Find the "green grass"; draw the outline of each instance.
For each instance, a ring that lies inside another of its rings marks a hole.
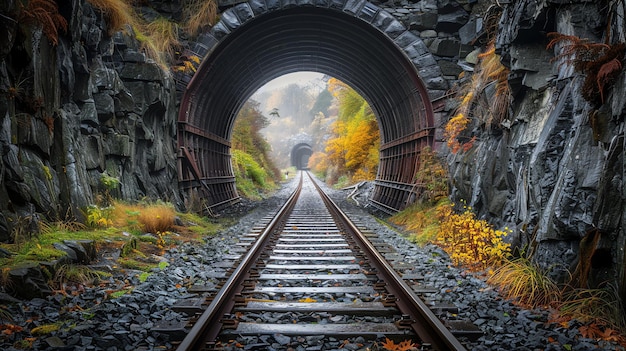
[[[443,198],[435,204],[429,202],[419,203],[415,203],[402,211],[389,218],[390,222],[401,227],[409,233],[409,239],[413,242],[421,246],[434,242],[437,236],[439,229],[439,222],[438,210],[440,206],[444,206],[450,203],[449,198]]]
[[[119,267],[147,272],[157,267],[164,269],[168,263],[149,258],[155,255],[160,256],[168,248],[183,242],[200,242],[217,232],[227,225],[230,220],[221,220],[211,219],[192,213],[175,213],[183,225],[174,225],[173,217],[168,231],[147,235],[140,229],[144,220],[138,214],[122,212],[115,215],[117,221],[109,221],[107,227],[90,227],[78,222],[41,222],[39,233],[30,235],[17,243],[0,243],[0,247],[12,253],[10,257],[0,259],[0,267],[2,271],[1,283],[8,284],[8,273],[12,269],[26,263],[52,262],[65,256],[65,252],[55,249],[53,245],[65,241],[77,241],[86,240],[95,242],[97,250],[120,250],[122,256],[117,263]],[[81,265],[64,265],[55,273],[48,277],[52,286],[59,286],[63,283],[89,284],[105,276],[109,273],[91,270]],[[117,205],[124,210],[128,207],[132,209],[139,208],[142,213],[149,214],[150,221],[154,224],[156,218],[163,217],[164,208],[170,208],[161,203],[128,205],[113,201],[113,206]],[[138,221],[128,220],[137,217]]]
[[[233,150],[233,168],[235,175],[237,190],[241,196],[254,200],[258,200],[262,198],[265,193],[275,189],[276,185],[271,175],[267,173],[251,155],[241,150]]]

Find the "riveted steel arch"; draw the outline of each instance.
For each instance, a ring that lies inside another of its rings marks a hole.
[[[421,148],[434,142],[433,112],[430,98],[441,96],[447,88],[438,65],[421,40],[388,13],[367,1],[339,0],[253,0],[225,10],[220,21],[209,32],[202,34],[185,54],[204,57],[194,76],[182,74],[177,75],[177,87],[182,94],[178,124],[179,168],[180,187],[184,190],[201,190],[211,206],[229,203],[237,198],[230,156],[230,138],[236,115],[247,99],[259,88],[271,80],[285,74],[300,71],[315,71],[335,77],[349,84],[367,100],[376,115],[381,133],[380,163],[373,198],[374,203],[384,209],[397,210],[405,206],[412,196],[414,175],[418,166]]]

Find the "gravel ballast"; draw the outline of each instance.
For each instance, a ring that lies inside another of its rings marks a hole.
[[[236,224],[212,237],[203,244],[186,243],[167,251],[161,260],[168,262],[167,267],[155,269],[142,283],[139,271],[117,272],[103,284],[71,294],[56,294],[48,297],[16,302],[7,295],[0,295],[13,319],[12,323],[24,329],[0,336],[0,350],[19,350],[19,340],[36,337],[32,344],[32,350],[164,350],[173,348],[170,340],[181,338],[176,332],[164,333],[159,331],[163,325],[183,325],[188,315],[176,311],[172,308],[178,301],[199,296],[188,289],[192,284],[212,287],[225,275],[226,263],[238,241],[238,236],[246,233],[263,218],[275,212],[296,185],[295,181],[290,181],[272,196],[260,202],[239,204],[224,211],[221,216],[241,217]],[[582,338],[578,330],[581,324],[573,321],[566,325],[549,323],[549,312],[541,310],[525,310],[499,297],[498,293],[481,279],[452,266],[444,251],[433,245],[418,248],[394,229],[381,223],[365,210],[346,198],[349,192],[324,188],[331,196],[350,216],[376,233],[403,256],[406,264],[414,266],[414,271],[424,275],[424,283],[438,292],[427,295],[430,303],[453,304],[460,309],[457,318],[471,321],[483,331],[484,335],[467,346],[472,350],[625,350],[619,345]],[[345,343],[338,340],[333,344],[320,344],[317,337],[290,338],[280,335],[257,337],[246,349],[263,350],[299,350],[366,349],[366,341]],[[42,335],[31,335],[30,331],[37,327],[56,323],[58,330]],[[112,299],[110,290],[127,291]],[[283,316],[272,316],[279,319]]]

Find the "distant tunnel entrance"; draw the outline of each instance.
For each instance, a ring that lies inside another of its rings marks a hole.
[[[380,162],[373,199],[379,207],[393,211],[403,208],[412,198],[413,180],[423,147],[434,143],[434,125],[430,96],[441,96],[447,88],[439,67],[422,41],[388,13],[367,1],[283,0],[253,0],[228,9],[222,14],[219,22],[187,50],[186,54],[204,58],[195,74],[179,74],[175,77],[182,96],[178,120],[179,184],[188,193],[196,192],[212,206],[228,204],[238,198],[231,164],[230,141],[234,121],[240,109],[253,93],[267,82],[284,74],[302,71],[312,71],[327,74],[346,82],[366,99],[377,117],[381,136]],[[296,164],[303,165],[302,158]]]
[[[291,153],[291,165],[295,167],[299,170],[308,169],[308,162],[310,157],[313,153],[312,148],[309,144],[305,143],[299,143],[292,148]]]

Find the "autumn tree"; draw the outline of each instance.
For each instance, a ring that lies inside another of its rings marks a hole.
[[[260,112],[259,107],[259,103],[253,100],[249,100],[241,109],[235,121],[231,137],[233,153],[233,166],[237,180],[238,189],[241,193],[246,194],[255,191],[251,189],[243,189],[247,180],[254,184],[259,188],[266,189],[271,188],[275,179],[280,179],[280,172],[270,159],[269,154],[272,148],[259,131],[269,124],[269,119]],[[247,188],[254,187],[251,183]]]
[[[373,112],[364,98],[346,84],[332,77],[328,83],[328,90],[336,100],[338,105],[338,113],[337,120],[331,125],[331,135],[326,144],[325,153],[328,166],[333,168],[336,174],[331,176],[331,182],[344,175],[351,181],[374,179],[378,167],[380,136],[377,122]],[[312,157],[313,162],[319,157]],[[315,164],[311,164],[312,168],[316,168]]]

